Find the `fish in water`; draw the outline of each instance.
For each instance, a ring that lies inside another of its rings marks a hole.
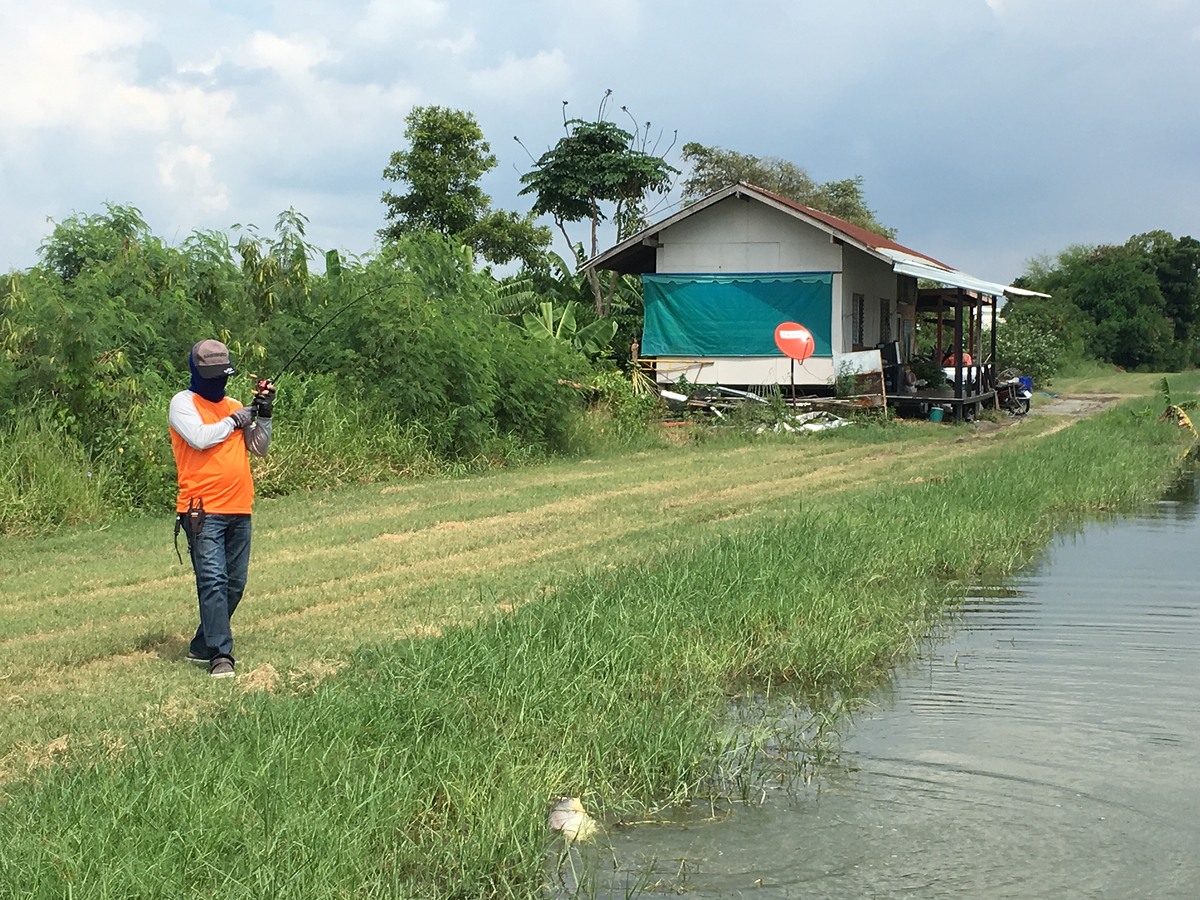
[[[589,816],[578,798],[564,796],[558,800],[549,815],[549,827],[551,831],[560,833],[569,841],[585,841],[594,836],[598,829],[596,821]]]

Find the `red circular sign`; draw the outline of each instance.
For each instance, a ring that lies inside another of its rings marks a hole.
[[[810,331],[802,325],[792,322],[783,322],[775,330],[775,342],[779,348],[786,356],[801,362],[811,356],[815,349],[815,341]]]

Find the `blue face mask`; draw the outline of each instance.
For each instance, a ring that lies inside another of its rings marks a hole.
[[[203,378],[197,370],[194,361],[189,352],[189,366],[191,374],[189,389],[205,399],[215,403],[225,398],[225,390],[228,376],[223,375],[216,378]]]

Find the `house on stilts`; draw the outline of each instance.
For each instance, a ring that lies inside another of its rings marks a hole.
[[[745,182],[728,186],[651,225],[583,264],[584,269],[609,270],[642,278],[645,316],[638,356],[662,387],[679,382],[753,391],[775,388],[790,397],[830,395],[839,376],[838,361],[849,354],[878,349],[888,405],[945,406],[958,418],[968,417],[995,399],[995,320],[1002,297],[1035,293],[973,277],[933,257],[841,219]],[[936,353],[944,364],[948,384],[921,392],[906,375],[917,353],[916,331],[918,320],[936,328]],[[803,325],[813,335],[813,354],[798,365],[775,344],[775,328],[786,321]]]

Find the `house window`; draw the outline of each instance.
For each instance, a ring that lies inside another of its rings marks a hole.
[[[890,301],[886,299],[880,299],[879,312],[879,343],[889,343],[892,339],[891,324]]]
[[[855,346],[862,346],[864,342],[865,296],[859,292],[852,294],[852,324],[851,328],[852,342]]]

